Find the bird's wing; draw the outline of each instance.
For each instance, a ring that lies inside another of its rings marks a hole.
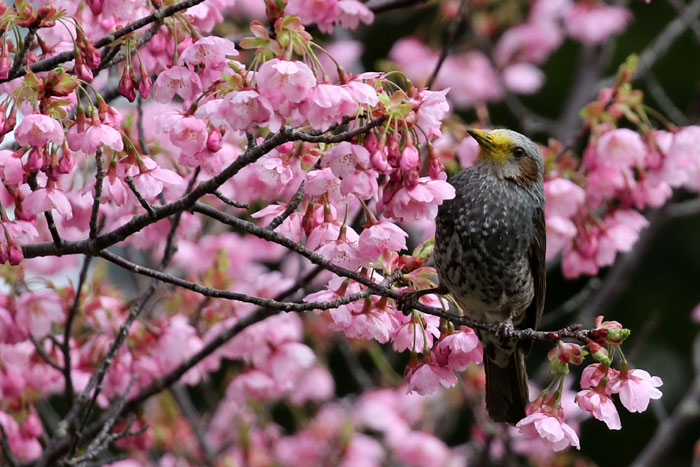
[[[532,275],[534,288],[534,298],[527,311],[524,326],[537,330],[543,311],[545,298],[546,282],[546,268],[545,264],[546,238],[545,219],[543,209],[538,208],[535,213],[532,220],[533,224],[533,241],[528,253],[530,267],[530,271]]]

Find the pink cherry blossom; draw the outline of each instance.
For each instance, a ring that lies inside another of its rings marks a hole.
[[[503,80],[506,88],[515,93],[522,94],[533,94],[541,88],[545,80],[545,76],[541,69],[531,64],[525,63],[518,63],[507,66],[503,71]]]
[[[369,260],[374,262],[385,250],[394,251],[400,251],[406,248],[406,239],[409,235],[394,223],[382,221],[371,225],[363,230],[359,237],[358,243],[359,253]]]
[[[142,161],[143,168],[141,169],[135,166],[130,167],[127,171],[127,175],[132,175],[137,188],[146,199],[152,199],[160,194],[165,186],[176,186],[185,182],[177,173],[170,170],[161,168],[153,159],[143,156]]]
[[[253,90],[245,90],[243,91],[235,91],[227,94],[224,98],[219,109],[219,117],[224,125],[233,130],[249,131],[254,124],[268,127],[272,131],[278,131],[281,126],[281,120],[274,111],[273,107],[265,97]]]
[[[435,363],[420,363],[415,368],[411,367],[407,367],[405,375],[410,390],[422,395],[432,394],[441,386],[448,388],[456,385],[458,380],[453,371],[447,367],[440,366]]]
[[[652,377],[647,371],[639,369],[623,369],[610,383],[610,388],[613,393],[618,393],[621,401],[625,408],[631,412],[644,412],[648,407],[650,399],[657,399],[661,398],[662,392],[656,388],[663,384],[661,378],[654,376]]]
[[[182,152],[191,154],[199,152],[205,148],[208,136],[206,123],[198,118],[192,117],[187,117],[176,120],[170,131],[170,141],[176,146],[180,148]]]
[[[24,170],[21,158],[14,151],[6,150],[0,150],[0,166],[2,169],[2,181],[6,184],[18,186],[23,183]]]
[[[450,106],[445,97],[450,90],[436,91],[422,90],[419,95],[417,104],[416,117],[417,124],[431,137],[441,135],[441,129],[442,121],[450,110]]]
[[[159,74],[153,86],[153,96],[156,101],[163,104],[170,102],[176,93],[178,95],[187,102],[192,101],[197,94],[201,91],[202,86],[199,77],[193,72],[186,67],[176,66],[168,69]]]
[[[603,389],[597,387],[593,389],[586,389],[577,393],[576,397],[576,401],[581,408],[591,413],[593,417],[599,420],[604,421],[610,430],[617,430],[621,429],[621,425],[619,415],[612,399]]]
[[[92,125],[87,125],[84,132],[80,132],[78,124],[73,125],[68,131],[66,137],[69,146],[71,150],[76,151],[80,150],[87,154],[93,154],[99,146],[105,145],[117,151],[123,150],[123,143],[121,133],[109,125],[103,124],[96,120]]]
[[[436,360],[441,366],[445,366],[454,371],[462,371],[466,370],[470,363],[481,363],[483,359],[483,352],[481,344],[478,337],[471,328],[463,327],[463,328],[440,339],[434,349],[434,353]]]
[[[448,462],[450,454],[447,445],[441,440],[435,436],[429,433],[421,431],[412,431],[402,438],[397,439],[391,444],[395,450],[397,460],[404,465],[411,467],[426,467],[442,465],[448,465]]]
[[[500,67],[511,63],[526,62],[538,64],[544,62],[554,50],[558,48],[563,41],[563,35],[557,23],[548,18],[521,24],[511,28],[502,34],[494,49],[494,57]]]
[[[626,8],[615,6],[610,6],[600,3],[576,2],[565,17],[565,22],[566,28],[570,36],[582,42],[592,44],[599,44],[603,42],[612,35],[617,35],[624,31],[631,18],[631,14]]]
[[[370,164],[369,153],[364,147],[346,142],[342,142],[327,151],[324,155],[321,162],[321,167],[329,167],[336,177],[344,177],[349,175],[359,169],[368,169]]]
[[[569,446],[573,446],[580,450],[579,440],[575,431],[559,417],[550,414],[537,411],[520,420],[516,425],[517,431],[527,437],[534,438],[539,437],[548,444],[553,451],[561,451],[565,449]]]
[[[301,114],[306,118],[313,127],[324,130],[332,124],[341,122],[343,116],[349,116],[357,112],[358,106],[350,93],[343,87],[330,84],[319,84],[311,90],[311,92],[307,99],[301,104],[300,109]]]
[[[322,32],[328,33],[332,32],[332,27],[340,12],[338,0],[329,0],[320,2],[312,0],[290,0],[287,5],[285,12],[288,14],[298,15],[303,24],[310,24],[315,23]]]
[[[643,164],[647,153],[647,149],[638,133],[629,129],[623,128],[609,131],[603,134],[598,141],[596,146],[597,164],[608,167],[625,168]]]
[[[61,124],[56,120],[46,115],[40,114],[32,114],[25,116],[15,130],[15,139],[21,146],[29,145],[37,147],[42,146],[50,141],[57,145],[61,145],[64,140],[64,133]]]
[[[359,104],[365,104],[373,107],[378,104],[379,100],[376,90],[371,86],[365,83],[355,80],[353,80],[343,86],[343,88],[349,92],[355,102]]]
[[[665,150],[666,155],[661,172],[661,177],[674,187],[683,186],[695,191],[700,191],[700,148],[700,126],[689,126],[683,128],[671,137],[667,133],[668,139]],[[657,143],[665,135],[656,134]]]
[[[455,194],[454,188],[450,184],[443,180],[433,180],[428,177],[421,177],[414,188],[401,187],[388,202],[382,204],[385,209],[384,214],[388,217],[403,221],[410,220],[417,220],[426,218],[433,219],[437,213],[437,206],[441,204],[444,200],[453,198]]]
[[[638,239],[640,233],[648,224],[646,218],[637,211],[631,210],[617,210],[603,219],[603,235],[600,236],[596,257],[596,261],[599,266],[606,266],[613,263],[617,252],[629,252]]]
[[[503,90],[498,74],[488,57],[477,51],[470,51],[460,55],[448,56],[435,84],[441,88],[450,88],[450,98],[457,107],[472,107],[478,104],[501,98],[503,94]]]
[[[267,98],[273,106],[279,106],[290,103],[296,104],[301,102],[310,97],[312,89],[316,84],[316,80],[312,72],[303,62],[273,59],[264,63],[255,75],[260,94]]]
[[[179,61],[179,66],[186,64],[193,68],[197,65],[203,65],[206,67],[217,67],[225,62],[228,56],[237,56],[238,52],[235,47],[234,43],[226,39],[214,36],[208,36],[201,38],[184,50],[181,55]]]
[[[36,190],[28,194],[24,201],[23,205],[30,214],[34,215],[54,209],[61,215],[69,219],[72,217],[72,209],[67,197],[60,189],[56,188],[50,182],[47,186]]]
[[[60,296],[52,290],[43,290],[36,292],[28,292],[20,295],[17,299],[17,312],[16,319],[18,327],[24,332],[26,336],[32,335],[38,338],[44,336],[50,332],[53,323],[61,322],[65,317],[64,305]]]
[[[339,12],[337,20],[344,28],[352,29],[356,29],[360,22],[367,24],[371,24],[374,19],[374,13],[369,8],[359,1],[355,0],[338,0],[338,4]]]

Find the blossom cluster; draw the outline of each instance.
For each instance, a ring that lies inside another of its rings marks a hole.
[[[477,48],[472,48],[455,55],[448,55],[435,80],[436,89],[451,88],[450,100],[458,107],[472,107],[503,98],[505,93],[526,94],[536,93],[544,85],[545,75],[538,66],[545,62],[553,52],[557,50],[568,37],[586,44],[600,44],[612,36],[622,33],[631,19],[631,13],[624,7],[607,5],[603,2],[560,0],[539,0],[532,2],[526,20],[508,23],[510,28],[498,32],[499,24],[491,24],[492,18],[485,16],[478,24],[484,35],[491,37],[497,34],[492,56]],[[390,50],[389,58],[416,83],[426,83],[440,56],[440,51],[424,43],[417,36],[398,40]],[[447,17],[457,15],[456,2],[446,2],[442,7]],[[478,16],[482,13],[477,8],[467,14]]]

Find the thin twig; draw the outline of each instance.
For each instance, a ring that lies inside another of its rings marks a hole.
[[[451,47],[455,40],[457,32],[466,19],[467,0],[461,0],[459,8],[457,13],[450,23],[444,34],[441,52],[439,58],[431,75],[426,84],[427,88],[432,88],[433,85],[449,52],[449,48]]]
[[[206,435],[202,429],[200,420],[195,407],[186,390],[180,384],[175,384],[171,387],[170,391],[194,433],[202,450],[204,464],[209,467],[213,467],[216,454],[209,443]]]
[[[301,303],[293,302],[282,302],[272,299],[253,296],[247,294],[209,287],[179,278],[173,275],[136,264],[120,256],[106,250],[99,253],[103,258],[131,272],[153,278],[161,282],[170,284],[190,290],[207,297],[220,298],[254,304],[266,308],[283,311],[307,311],[316,309],[323,310],[338,307],[366,297],[370,294],[369,290],[342,297],[333,301]]]
[[[52,237],[53,243],[57,248],[61,248],[63,245],[63,241],[58,231],[54,218],[52,214],[51,209],[44,212],[47,223],[48,228]],[[32,172],[28,178],[28,183],[32,191],[36,191],[39,187],[37,180],[37,172]]]
[[[9,76],[16,74],[20,67],[24,64],[27,54],[36,35],[36,32],[38,28],[38,25],[32,25],[29,29],[23,40],[23,44],[21,49],[19,51],[15,56],[12,68],[9,72]]]
[[[64,395],[68,404],[72,404],[74,396],[74,390],[72,378],[70,339],[72,329],[72,325],[75,318],[79,313],[79,307],[82,287],[86,280],[89,267],[92,257],[91,255],[86,255],[80,272],[73,302],[68,314],[65,325],[64,330],[62,346],[62,350],[64,357],[64,366],[62,370],[64,376],[65,386]]]
[[[102,156],[103,152],[102,148],[98,147],[95,154],[96,171],[95,190],[90,220],[89,239],[96,239],[98,232],[98,216],[102,193],[105,173]]]
[[[35,337],[30,335],[30,339],[34,345],[37,353],[48,365],[59,371],[63,372],[65,369],[53,361],[50,357],[44,350],[39,341]]]
[[[127,184],[141,205],[147,212],[151,217],[155,217],[155,209],[148,202],[139,191],[135,185],[134,179],[130,176],[128,176],[124,179]]]
[[[212,192],[219,200],[230,206],[241,209],[250,209],[250,204],[242,203],[232,200],[224,195],[218,190]]]
[[[290,203],[284,211],[279,215],[274,218],[266,227],[271,230],[274,230],[286,220],[297,208],[303,199],[304,195],[304,182],[302,182],[293,197]]]

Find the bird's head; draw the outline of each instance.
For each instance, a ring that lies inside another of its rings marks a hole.
[[[491,165],[498,177],[509,179],[522,186],[527,187],[542,183],[544,175],[544,163],[543,158],[536,144],[525,136],[512,130],[500,129],[488,132],[476,129],[471,129],[467,131],[480,145],[478,159],[479,163]]]

